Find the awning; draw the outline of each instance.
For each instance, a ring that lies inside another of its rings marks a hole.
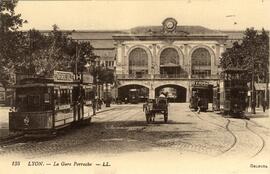
[[[255,83],[254,86],[255,86],[255,90],[259,91],[262,90],[260,91],[265,91],[266,89],[266,83]]]

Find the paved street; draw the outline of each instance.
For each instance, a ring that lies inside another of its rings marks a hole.
[[[2,157],[11,157],[15,155],[22,155],[23,158],[46,158],[51,159],[65,157],[67,154],[70,157],[82,156],[101,159],[109,159],[115,162],[121,159],[132,159],[136,161],[141,157],[141,162],[147,159],[157,159],[162,155],[166,154],[169,158],[159,160],[171,160],[175,162],[188,159],[196,160],[194,159],[234,160],[238,159],[249,160],[263,160],[263,164],[267,164],[269,169],[269,160],[265,161],[263,159],[269,159],[270,149],[270,143],[269,138],[270,134],[269,127],[260,124],[254,119],[249,120],[241,119],[225,118],[212,112],[202,113],[191,112],[187,104],[170,104],[169,111],[169,120],[167,124],[164,124],[162,115],[157,115],[155,123],[151,124],[146,124],[145,118],[142,109],[142,105],[121,105],[115,106],[112,110],[97,114],[92,121],[92,125],[70,129],[54,138],[43,140],[31,140],[1,147],[0,152]]]

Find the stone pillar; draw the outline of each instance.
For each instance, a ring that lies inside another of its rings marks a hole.
[[[186,68],[189,78],[191,75],[191,56],[189,56],[188,44],[184,44],[184,55],[186,64]]]
[[[216,44],[215,49],[215,55],[213,59],[213,65],[211,62],[212,67],[211,65],[211,70],[212,74],[216,75],[218,72],[218,68],[220,53],[220,45],[218,44]]]
[[[158,45],[155,46],[156,50],[155,62],[156,64],[156,74],[160,74],[160,58],[158,54],[159,50],[160,50],[160,46]]]
[[[155,97],[155,88],[154,87],[150,87],[149,90],[149,99],[154,99]]]
[[[188,82],[188,88],[186,90],[186,102],[189,102],[191,90],[191,89],[190,85],[191,87],[190,82]]]
[[[120,45],[119,44],[115,45],[117,46],[117,50],[116,57],[117,55],[116,64],[116,74],[122,74],[123,69],[122,64],[123,64],[122,59],[122,49]]]
[[[128,69],[128,63],[126,62],[129,62],[125,59],[127,59],[125,55],[125,45],[123,44],[121,44],[121,56],[122,70],[122,74],[126,74],[126,72]]]
[[[218,44],[216,44],[216,54],[215,65],[218,66],[219,62],[219,58],[221,54],[220,51],[220,45]]]
[[[153,72],[151,73],[156,74],[157,74],[159,67],[157,64],[157,52],[156,48],[157,50],[156,45],[157,44],[153,44],[153,52],[152,63],[151,61],[153,68]]]
[[[212,52],[211,53],[209,49],[209,51],[211,58],[211,75],[215,75],[216,74],[215,67],[216,67],[215,64],[216,60],[215,62],[216,58],[216,50],[212,48],[211,49],[210,47],[211,51],[214,51]]]

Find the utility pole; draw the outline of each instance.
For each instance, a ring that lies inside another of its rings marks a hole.
[[[252,57],[252,61],[253,65],[251,66],[253,66],[252,71],[252,80],[251,84],[252,86],[251,87],[252,91],[251,100],[251,104],[252,114],[256,114],[255,107],[256,107],[255,104],[255,99],[256,101],[255,97],[254,82],[254,76],[255,66],[254,57]]]
[[[78,77],[78,64],[77,66],[78,62],[78,56],[79,58],[78,54],[79,56],[78,49],[78,43],[76,43],[76,50],[75,63],[75,74],[76,78],[75,78],[77,81]]]
[[[266,84],[265,99],[265,103],[263,104],[266,104],[266,108],[269,109],[269,87],[268,89],[269,83],[269,69],[270,55],[268,51],[268,73],[267,71],[265,72],[266,76]],[[269,48],[268,50],[270,50],[270,38],[269,40],[270,36],[270,32],[268,32],[268,40],[269,46],[268,44]]]

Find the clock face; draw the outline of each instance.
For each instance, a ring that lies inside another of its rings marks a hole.
[[[173,29],[174,25],[175,24],[171,21],[168,21],[166,25],[168,29]]]

